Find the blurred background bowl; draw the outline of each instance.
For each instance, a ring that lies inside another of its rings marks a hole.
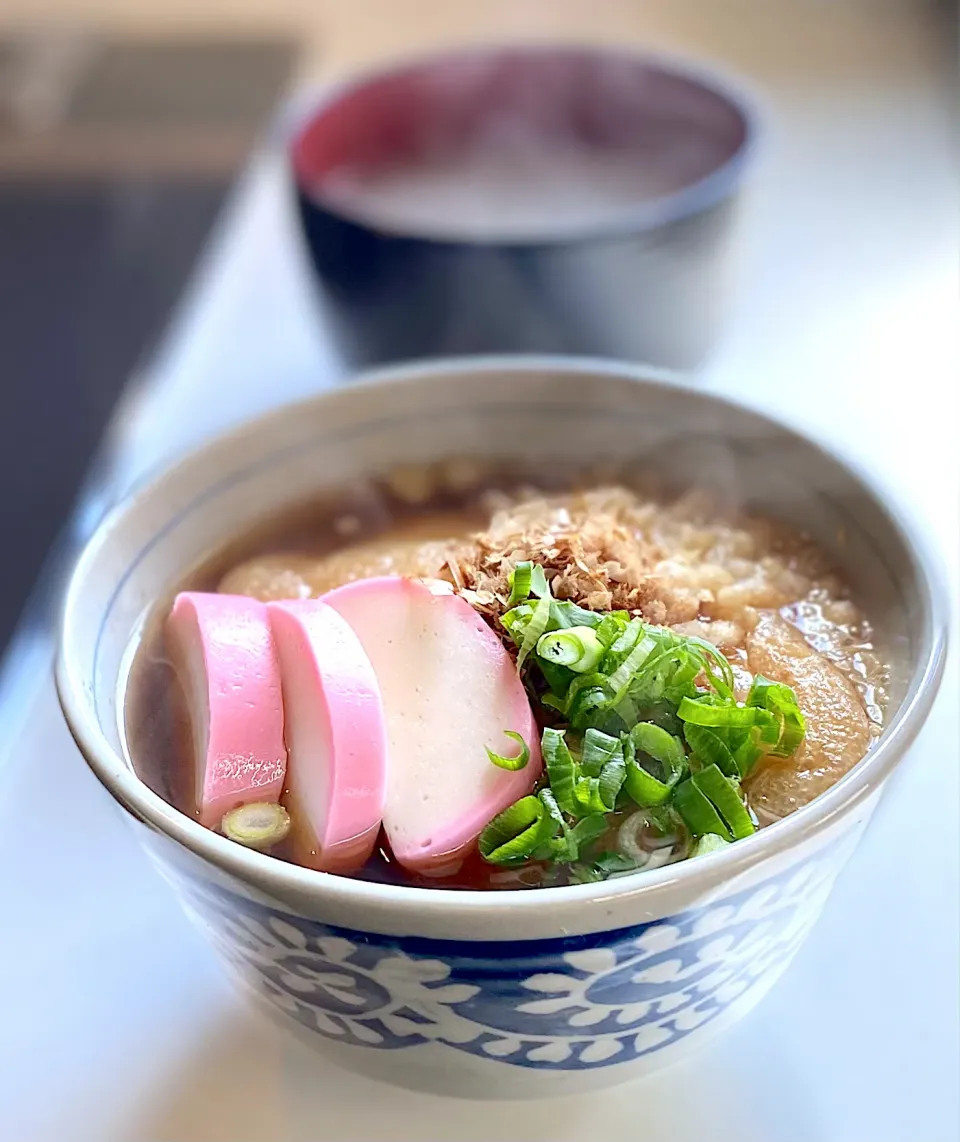
[[[730,292],[731,231],[739,192],[756,131],[748,104],[710,73],[658,57],[591,47],[511,47],[478,49],[428,57],[348,84],[309,112],[290,144],[301,221],[339,351],[354,365],[453,354],[500,352],[543,352],[618,357],[686,370],[700,363],[718,334]]]

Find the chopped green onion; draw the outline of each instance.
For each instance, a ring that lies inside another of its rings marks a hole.
[[[691,778],[678,786],[674,793],[673,804],[692,834],[696,837],[711,833],[716,834],[726,840],[732,840],[731,833],[712,803]]]
[[[686,762],[685,752],[679,739],[652,723],[638,723],[624,739],[627,772],[624,784],[627,794],[639,807],[650,807],[663,804],[669,797],[674,787],[682,776]],[[645,753],[661,765],[663,780],[658,778],[636,761],[636,752]]]
[[[569,601],[561,600],[554,600],[551,609],[550,629],[567,629],[572,627],[585,626],[598,630],[602,627],[605,616],[593,611],[589,611]]]
[[[550,690],[555,695],[560,695],[565,693],[576,674],[562,666],[555,665],[551,662],[538,658],[537,663]]]
[[[573,726],[579,729],[588,727],[592,718],[606,724],[606,713],[611,707],[608,691],[602,674],[580,675],[571,685],[566,702],[567,715]],[[575,686],[581,677],[588,683],[579,689]]]
[[[603,813],[613,811],[626,774],[622,743],[620,739],[591,728],[586,732],[582,743],[578,777],[575,782],[574,796],[580,811]]]
[[[592,628],[584,626],[578,626],[544,634],[536,644],[536,653],[538,657],[581,674],[594,670],[604,653],[604,646]]]
[[[682,736],[684,725],[676,716],[675,707],[665,700],[654,703],[644,703],[637,710],[636,722],[649,722],[659,726],[675,736]]]
[[[606,817],[600,813],[581,818],[572,828],[560,817],[560,836],[552,839],[542,846],[539,851],[541,859],[549,859],[557,862],[568,863],[579,859],[581,849],[605,833],[608,828]],[[542,790],[541,795],[548,794],[549,790]]]
[[[596,627],[597,636],[603,644],[605,648],[610,649],[625,628],[629,620],[626,612],[612,612],[603,616],[600,623]]]
[[[750,772],[758,760],[763,756],[763,752],[755,743],[751,732],[734,752],[734,756],[741,778],[745,778]]]
[[[572,847],[571,855],[566,859],[575,860],[579,858],[581,848],[603,835],[609,828],[605,815],[600,814],[585,817],[576,824],[570,832],[568,842]]]
[[[604,813],[610,810],[611,806],[604,803],[599,790],[599,778],[579,777],[576,782],[574,790],[574,795],[576,803],[576,811],[578,815]]]
[[[722,698],[732,698],[735,681],[731,665],[724,655],[712,643],[696,636],[687,636],[687,643],[699,648],[703,655],[703,670],[714,689]]]
[[[689,829],[671,804],[640,808],[625,818],[620,825],[617,834],[617,850],[636,861],[644,867],[655,860],[655,867],[665,863],[653,854],[667,852],[671,859],[667,863],[687,855],[690,845]]]
[[[618,665],[622,662],[636,646],[644,634],[644,624],[638,620],[631,620],[620,626],[615,638],[609,648],[612,660]]]
[[[534,852],[535,859],[559,862],[566,862],[574,858],[569,855],[576,852],[576,847],[571,840],[571,830],[565,819],[551,788],[543,788],[538,795],[547,813],[551,823],[549,833]]]
[[[665,649],[659,646],[644,662],[641,670],[634,679],[631,688],[635,691],[641,693],[646,701],[659,701],[664,698],[668,685],[673,686],[679,678],[683,687],[692,684],[693,679],[699,671],[700,664],[699,660],[691,660],[684,651],[669,646]]]
[[[552,595],[542,566],[538,564],[533,564],[531,571],[531,576],[530,591],[539,599],[548,598]]]
[[[599,777],[604,765],[615,757],[622,756],[623,749],[620,739],[602,732],[594,728],[588,728],[584,735],[581,750],[581,769],[584,775],[590,777]]]
[[[565,741],[564,732],[548,727],[543,730],[541,746],[551,791],[560,809],[571,814],[578,815],[578,807],[575,796],[576,767]]]
[[[712,729],[698,725],[692,722],[683,723],[684,736],[696,758],[705,765],[716,764],[727,776],[742,776],[736,757],[717,732]]]
[[[529,795],[517,801],[495,817],[480,833],[478,845],[482,857],[491,864],[510,865],[525,862],[544,842],[549,840],[555,829],[555,823],[545,804],[537,796]]]
[[[486,746],[486,751],[489,759],[492,763],[502,769],[510,771],[520,771],[528,764],[530,756],[530,750],[522,735],[514,731],[503,731],[505,736],[517,742],[521,748],[520,754],[514,758],[498,754]]]
[[[523,631],[533,612],[535,605],[529,602],[523,602],[509,610],[505,611],[500,620],[502,624],[511,635],[518,646],[522,640]]]
[[[510,593],[507,604],[512,607],[516,604],[526,600],[529,596],[531,591],[531,577],[533,564],[529,561],[523,561],[518,563],[509,577]]]
[[[627,772],[625,759],[621,753],[605,764],[598,778],[598,790],[601,802],[607,806],[608,811],[612,811],[616,805],[617,798],[625,782]]]
[[[606,723],[609,711],[615,711],[628,730],[637,721],[636,709],[665,701],[674,708],[685,698],[694,699],[698,694],[696,679],[703,672],[717,691],[709,696],[725,706],[734,704],[728,681],[732,680],[732,670],[721,654],[702,640],[686,638],[666,629],[646,626],[638,619],[625,624],[618,620],[619,632],[598,630],[596,635],[614,639],[598,666],[598,672],[587,676],[579,686],[574,678],[566,692],[565,714],[576,728]]]
[[[549,595],[544,595],[537,603],[529,620],[524,629],[517,660],[517,670],[521,668],[526,659],[536,646],[538,641],[545,631],[550,618],[551,600]]]
[[[288,813],[280,804],[269,802],[257,802],[240,806],[225,814],[221,822],[221,832],[229,839],[247,847],[263,852],[284,840],[290,831],[291,823]]]
[[[633,726],[641,720],[636,702],[628,696],[620,700],[610,713],[616,716],[622,724],[622,727],[617,727],[621,732],[625,729]],[[607,718],[605,724],[611,720]]]
[[[564,826],[563,817],[560,807],[553,792],[550,788],[544,788],[539,792],[539,797],[547,812],[550,817],[553,827],[553,833]]]
[[[607,685],[612,694],[609,705],[615,707],[626,695],[634,676],[656,648],[656,642],[651,637],[642,634],[642,627],[641,634],[628,654],[617,669],[609,677]],[[615,651],[616,643],[611,651]]]
[[[757,675],[745,704],[736,701],[732,666],[718,648],[703,640],[649,624],[624,612],[600,614],[553,597],[543,567],[529,560],[517,564],[510,578],[509,606],[500,620],[518,647],[518,670],[532,655],[542,678],[530,679],[543,706],[558,711],[567,727],[543,729],[541,745],[545,766],[543,788],[502,812],[481,834],[481,853],[493,863],[513,864],[532,859],[555,865],[547,879],[587,882],[690,855],[704,855],[756,831],[738,784],[765,753],[787,756],[803,741],[804,721],[792,689]],[[591,845],[610,830],[624,828],[612,814],[627,807],[627,797],[639,807],[626,820],[650,825],[649,854],[627,852],[590,858]],[[507,734],[521,745],[514,759],[487,749],[492,764],[518,770],[529,762],[530,749],[519,734]]]
[[[538,797],[545,811],[549,826],[544,825],[544,833],[531,857],[536,860],[547,861],[562,860],[567,847],[567,840],[570,830],[552,792],[548,786],[540,790]]]
[[[550,690],[540,700],[562,713],[574,729],[596,728],[619,733],[642,721],[639,710],[665,702],[674,712],[684,699],[729,710],[740,710],[733,697],[732,666],[716,647],[700,638],[682,636],[667,628],[651,626],[623,611],[600,615],[567,601],[550,599],[550,614],[545,616],[543,602],[551,594],[542,568],[534,563],[531,568],[530,591],[541,596],[540,603],[522,602],[502,615],[502,622],[518,646],[521,666],[536,646],[538,664]],[[783,720],[760,705],[761,714],[700,714],[686,707],[691,719],[706,726],[756,727],[769,745]],[[526,586],[520,564],[511,581],[511,587]],[[698,679],[705,675],[711,692],[698,691]],[[511,602],[521,593],[511,590]]]
[[[701,699],[693,699],[686,697],[679,704],[677,714],[683,720],[700,726],[713,727],[752,727],[758,724],[758,712],[754,707],[739,706],[729,703],[715,703]]]
[[[636,750],[648,754],[663,766],[665,784],[674,785],[683,773],[686,757],[682,742],[676,737],[653,723],[640,723],[631,730],[630,737]]]
[[[589,691],[599,690],[602,696],[601,700],[605,700],[606,696],[605,686],[607,679],[602,673],[577,674],[572,680],[563,699],[562,711],[566,713],[572,723],[576,725],[576,719],[574,711],[590,704],[586,702]]]
[[[627,794],[636,805],[645,808],[663,804],[670,796],[672,790],[670,786],[660,781],[634,761],[628,762],[624,785]]]
[[[604,814],[612,811],[615,807],[617,797],[626,777],[626,767],[624,759],[621,755],[606,762],[599,776],[577,778],[574,790],[574,795],[579,811],[589,813],[599,813]]]
[[[548,692],[541,697],[541,704],[551,709],[554,709],[560,713],[565,713],[567,706],[566,700],[554,693]]]
[[[774,748],[778,746],[781,738],[781,719],[771,711],[761,707],[755,707],[756,715],[756,726],[758,742],[766,746],[768,752],[772,752]]]
[[[721,815],[734,839],[742,839],[756,831],[755,827],[741,799],[738,786],[730,779],[725,776],[717,766],[711,765],[693,776],[691,780]]]
[[[778,721],[778,735],[776,743],[768,752],[776,756],[789,757],[801,744],[805,735],[805,721],[794,692],[790,687],[770,680],[758,674],[754,679],[746,704],[751,707],[761,707],[773,715]]]
[[[698,839],[691,854],[693,858],[709,855],[729,846],[731,842],[716,834],[705,834]]]

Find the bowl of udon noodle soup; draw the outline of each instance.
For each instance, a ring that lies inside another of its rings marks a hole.
[[[942,602],[910,530],[850,467],[801,435],[741,407],[625,366],[504,358],[402,367],[268,415],[202,448],[112,510],[81,557],[67,593],[56,678],[65,715],[87,763],[137,827],[141,841],[231,968],[265,1006],[342,1066],[413,1088],[477,1097],[537,1096],[604,1085],[654,1070],[740,1017],[762,997],[799,949],[929,707],[939,679],[944,643]]]

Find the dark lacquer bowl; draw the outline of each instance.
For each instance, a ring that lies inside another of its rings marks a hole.
[[[543,352],[620,357],[683,369],[699,364],[716,337],[729,297],[730,226],[755,132],[753,117],[743,99],[703,69],[618,50],[567,46],[486,48],[431,57],[349,83],[307,113],[291,142],[291,160],[303,228],[335,337],[350,364],[362,364],[441,355],[499,352]]]

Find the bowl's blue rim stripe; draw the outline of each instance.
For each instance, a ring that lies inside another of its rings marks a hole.
[[[840,873],[842,865],[819,850],[756,883],[727,896],[690,905],[675,913],[630,925],[573,935],[507,940],[469,940],[406,934],[387,934],[364,931],[303,916],[282,901],[257,899],[220,884],[212,884],[182,871],[177,874],[190,882],[181,889],[192,905],[204,911],[211,908],[230,917],[244,910],[268,917],[308,926],[322,936],[342,937],[358,945],[381,949],[396,949],[418,958],[446,957],[464,960],[501,961],[510,959],[510,948],[516,959],[591,949],[634,941],[651,929],[663,926],[692,927],[704,916],[720,908],[735,908],[762,893],[781,893],[794,879],[802,876],[805,892],[815,891]],[[738,923],[753,923],[748,917]]]

